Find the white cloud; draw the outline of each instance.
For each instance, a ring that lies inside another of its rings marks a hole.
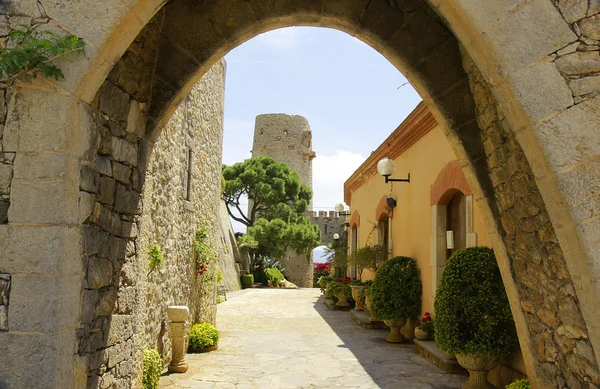
[[[295,48],[304,40],[301,28],[297,27],[290,27],[270,31],[259,35],[256,38],[257,41],[276,49],[291,49]]]
[[[344,150],[334,150],[332,155],[318,155],[313,161],[313,203],[315,211],[324,210],[332,210],[336,203],[343,203],[343,184],[365,160],[365,157],[356,153]]]

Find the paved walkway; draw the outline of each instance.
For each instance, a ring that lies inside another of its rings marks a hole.
[[[449,375],[417,355],[413,345],[389,344],[384,340],[388,330],[366,330],[353,322],[348,311],[330,311],[324,305],[318,289],[248,289],[228,294],[229,301],[218,305],[217,326],[222,333],[218,351],[202,354],[188,354],[186,358],[190,366],[188,373],[166,375],[161,378],[161,389],[205,388],[236,389],[266,388],[283,389],[289,388],[434,389],[460,388],[466,380],[464,376]]]

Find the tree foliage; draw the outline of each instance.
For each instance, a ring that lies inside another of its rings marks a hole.
[[[20,25],[18,28],[11,30],[4,42],[4,47],[0,48],[0,82],[8,82],[23,74],[30,74],[35,78],[40,73],[45,77],[59,79],[65,78],[63,72],[53,61],[60,57],[73,52],[83,53],[84,42],[78,36],[72,35],[62,36],[49,31],[37,30],[32,26]]]
[[[253,258],[264,257],[281,258],[289,248],[299,253],[306,253],[319,244],[320,236],[318,226],[312,224],[309,218],[303,215],[312,197],[312,191],[308,186],[301,184],[298,174],[292,171],[288,165],[275,161],[272,157],[262,156],[228,166],[223,166],[224,189],[223,194],[229,215],[235,220],[248,226],[248,233],[238,239],[238,245],[248,251]],[[241,201],[246,196],[251,205],[250,209],[246,211],[241,209]],[[233,209],[239,211],[239,216],[234,215]]]

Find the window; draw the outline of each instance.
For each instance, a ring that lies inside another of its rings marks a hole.
[[[324,230],[323,235],[326,236],[328,231],[328,226],[326,223],[324,226]]]
[[[193,157],[191,148],[187,148],[185,171],[184,174],[184,196],[187,201],[191,201],[191,190],[192,168],[192,157]]]

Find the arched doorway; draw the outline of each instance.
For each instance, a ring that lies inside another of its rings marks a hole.
[[[79,188],[84,179],[95,174],[99,132],[96,120],[108,101],[123,124],[129,121],[130,107],[145,107],[136,118],[144,130],[142,139],[128,147],[137,176],[144,177],[146,161],[163,124],[202,74],[231,48],[261,32],[289,25],[316,25],[333,27],[355,35],[385,55],[414,84],[450,138],[494,237],[495,247],[532,380],[542,386],[552,386],[557,376],[568,382],[600,381],[594,351],[579,357],[555,340],[563,336],[591,350],[600,350],[599,294],[588,285],[596,285],[597,220],[581,209],[581,204],[597,206],[588,177],[596,171],[593,160],[598,148],[583,148],[570,144],[572,133],[581,133],[577,144],[588,145],[597,139],[585,123],[598,121],[597,99],[590,95],[574,97],[560,57],[568,55],[580,29],[567,22],[551,2],[541,0],[515,3],[493,2],[482,12],[476,3],[432,0],[426,2],[370,0],[246,2],[142,1],[112,3],[85,1],[45,9],[59,24],[90,41],[88,57],[67,64],[67,80],[55,84],[47,80],[20,84],[18,100],[12,101],[5,124],[4,150],[16,154],[6,228],[1,230],[11,256],[2,271],[14,275],[12,295],[13,318],[19,325],[7,336],[23,343],[46,335],[40,347],[57,357],[45,360],[48,380],[58,387],[71,387],[88,373],[90,355],[72,355],[73,345],[89,339],[92,333],[77,330],[84,327],[82,311],[94,311],[93,304],[84,299],[83,281],[87,272],[80,259],[93,252],[80,212],[87,200],[94,206],[96,193],[80,197]],[[44,263],[32,263],[22,246],[36,247],[44,234],[67,236],[55,256]],[[99,206],[94,225],[130,240],[129,221]],[[60,296],[59,304],[27,304],[26,292]],[[45,166],[49,157],[61,168],[40,172],[34,166]],[[122,194],[134,203],[140,189],[129,188]],[[0,364],[9,365],[12,354],[2,353]],[[554,151],[569,143],[568,157]],[[559,357],[545,353],[546,349],[561,349]],[[532,20],[532,29],[519,28],[525,20]],[[39,282],[40,274],[50,275],[52,282]],[[573,182],[585,182],[578,191]]]
[[[456,251],[466,248],[466,212],[466,196],[461,192],[457,190],[451,197],[446,205],[446,211],[447,253],[446,257],[448,258]]]

